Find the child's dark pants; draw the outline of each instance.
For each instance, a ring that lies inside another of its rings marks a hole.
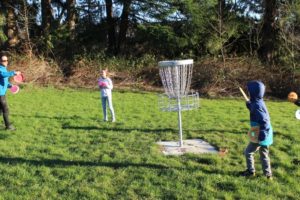
[[[254,143],[250,142],[247,147],[244,153],[246,158],[247,168],[250,172],[255,172],[254,159],[254,153],[259,150],[260,158],[264,175],[268,176],[272,176],[269,154],[269,147],[267,146],[262,146],[256,143]]]
[[[9,119],[8,114],[9,116],[9,111],[7,103],[6,98],[5,96],[0,96],[0,113],[2,112],[5,125],[5,126],[7,129],[10,125]]]

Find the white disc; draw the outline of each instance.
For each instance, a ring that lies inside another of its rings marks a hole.
[[[300,120],[300,109],[298,109],[295,113],[295,117],[299,120]]]

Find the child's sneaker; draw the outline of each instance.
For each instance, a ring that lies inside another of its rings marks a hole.
[[[247,169],[247,170],[240,172],[240,175],[246,177],[254,177],[255,176],[255,172],[252,172]]]
[[[272,179],[273,181],[273,179],[272,175],[266,175],[266,178],[271,181]]]
[[[5,130],[11,131],[15,131],[16,129],[14,126],[10,125],[4,129],[7,129]]]

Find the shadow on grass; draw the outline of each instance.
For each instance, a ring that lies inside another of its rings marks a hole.
[[[1,140],[5,139],[9,137],[9,134],[1,133],[0,134],[0,140]],[[4,128],[3,131],[6,131]]]
[[[287,133],[285,133],[278,131],[274,131],[273,135],[274,134],[276,136],[284,138],[286,140],[294,141],[296,139],[294,137]]]
[[[63,124],[61,129],[65,129],[86,130],[98,130],[117,131],[128,132],[137,131],[149,133],[150,132],[178,132],[178,129],[169,128],[157,129],[150,129],[130,128],[115,128],[117,127],[110,128],[106,128],[95,126],[70,126],[67,124]],[[68,120],[72,119],[76,120],[81,119],[85,119],[98,120],[98,118],[82,118],[82,117],[78,115],[68,116],[50,116],[52,117],[47,116],[37,115],[33,116],[25,115],[20,115],[12,114],[12,116],[16,116],[26,118],[36,118],[58,120]],[[184,129],[184,131],[197,132],[201,133],[202,134],[221,133],[225,133],[242,134],[246,133],[249,129],[243,129],[239,131],[235,130],[217,129]],[[116,124],[118,125],[122,125],[117,122]]]
[[[292,162],[292,164],[297,165],[299,165],[300,167],[300,159],[293,159]]]
[[[176,132],[177,134],[178,130],[177,129],[169,128],[155,129],[151,129],[131,128],[124,128],[112,127],[108,127],[88,126],[70,126],[66,124],[64,125],[62,125],[62,129],[66,129],[83,130],[94,130],[113,131],[127,132],[138,131],[147,133],[156,132]],[[198,132],[202,134],[221,133],[228,133],[239,134],[243,134],[246,132],[244,131],[228,130],[208,129],[207,130],[203,129],[204,130],[198,129],[184,129],[184,131],[190,132],[188,131]]]
[[[105,128],[107,127],[88,126],[74,126],[64,125],[63,124],[62,129],[66,129],[83,130],[97,130],[110,131],[127,132],[138,131],[147,133],[156,132],[177,132],[177,130],[169,128],[159,129],[149,129],[131,128],[125,128],[109,127]]]
[[[212,166],[212,169],[208,169],[201,167],[187,167],[171,166],[167,166],[159,164],[143,163],[118,162],[100,162],[94,161],[96,162],[88,161],[70,161],[55,159],[50,159],[36,160],[28,159],[17,157],[0,157],[0,163],[8,165],[12,165],[27,164],[33,166],[38,166],[55,167],[67,167],[71,166],[84,167],[109,167],[115,169],[132,167],[139,168],[145,168],[163,170],[168,170],[173,169],[182,171],[183,170],[187,170],[193,173],[193,171],[201,171],[206,174],[217,174],[233,176],[237,176],[236,172],[230,172],[218,169],[214,169]],[[210,165],[213,166],[215,165]]]
[[[94,161],[96,162],[88,161],[69,161],[56,159],[52,159],[34,160],[16,157],[0,157],[0,163],[7,164],[11,165],[26,164],[37,166],[57,167],[61,166],[62,167],[73,166],[77,166],[82,167],[80,166],[95,167],[110,167],[116,169],[120,168],[135,167],[139,167],[157,169],[166,169],[170,168],[170,167],[158,164],[144,163],[140,163],[120,162],[100,162]]]
[[[205,134],[210,133],[223,133],[221,134],[225,133],[240,134],[245,134],[248,130],[249,129],[244,129],[240,131],[234,130],[218,129],[188,129],[184,131],[192,131],[202,133],[200,134],[207,133]]]
[[[83,119],[89,119],[96,120],[99,118],[84,118],[78,115],[66,116],[52,116],[36,115],[25,115],[15,114],[11,114],[11,116],[13,116],[25,118],[35,118],[42,119],[59,120],[63,120],[76,119],[74,120]]]

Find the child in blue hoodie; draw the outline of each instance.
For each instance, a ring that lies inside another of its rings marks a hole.
[[[259,151],[260,157],[261,162],[264,175],[269,179],[272,179],[272,174],[269,155],[269,147],[273,142],[273,132],[268,111],[263,99],[265,91],[265,87],[263,83],[259,81],[251,81],[247,83],[247,87],[250,97],[250,101],[246,101],[246,105],[250,112],[250,124],[251,128],[248,134],[250,141],[244,153],[246,158],[247,170],[242,172],[242,176],[255,176],[254,157],[255,152]]]

